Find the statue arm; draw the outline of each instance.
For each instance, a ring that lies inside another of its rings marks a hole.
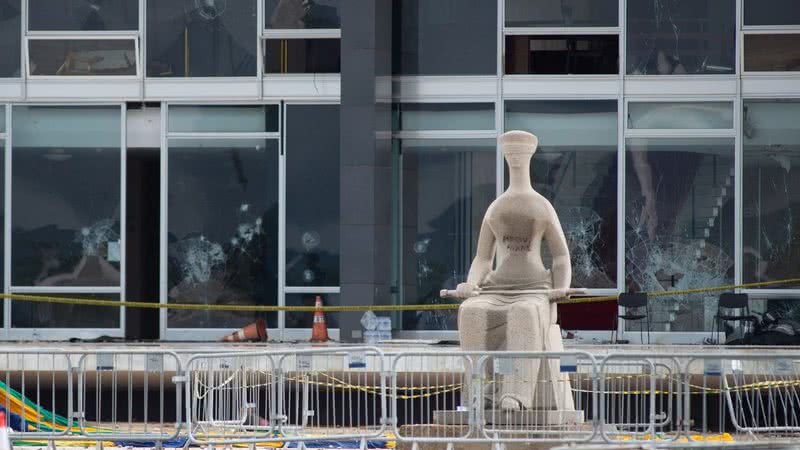
[[[564,233],[559,220],[554,209],[550,205],[551,214],[552,218],[546,230],[545,238],[552,257],[552,265],[553,289],[566,289],[570,287],[572,275],[571,270],[571,262],[568,248]]]
[[[465,299],[471,297],[475,292],[491,270],[493,262],[495,250],[495,238],[494,234],[485,218],[482,223],[478,241],[476,255],[470,267],[469,273],[466,282],[458,284],[455,297]]]

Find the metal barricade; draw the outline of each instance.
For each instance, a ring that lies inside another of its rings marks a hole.
[[[637,354],[612,354],[603,358],[599,366],[599,385],[600,417],[599,426],[603,440],[608,442],[653,441],[665,442],[677,440],[683,432],[682,410],[685,406],[681,376],[681,365],[676,358],[658,358],[653,355]]]
[[[476,421],[474,404],[479,401],[477,394],[481,380],[474,372],[473,358],[468,354],[461,352],[404,352],[393,356],[391,367],[391,383],[389,393],[391,400],[391,419],[396,437],[400,440],[434,442],[450,442],[454,439],[476,438]]]
[[[736,431],[749,434],[753,438],[764,439],[790,437],[797,438],[800,431],[800,361],[800,353],[788,353],[757,354],[749,353],[718,353],[693,357],[687,366],[686,384],[696,389],[702,389],[704,396],[718,398],[719,409],[717,422],[723,427],[729,423]],[[698,380],[697,371],[690,368],[702,364],[703,372],[702,380]],[[703,422],[703,429],[707,429],[707,424]],[[706,401],[703,406],[705,414]]]
[[[278,413],[276,417],[278,431],[286,440],[301,441],[336,439],[341,440],[362,440],[381,438],[386,430],[386,416],[387,410],[385,364],[383,352],[376,347],[343,347],[341,348],[298,351],[282,354],[278,360]]]
[[[0,410],[6,411],[7,425],[12,429],[10,439],[46,439],[63,438],[73,430],[72,377],[72,365],[68,354],[59,351],[45,350],[2,350],[0,354]]]
[[[180,361],[176,354],[168,351],[118,351],[106,351],[84,352],[78,361],[78,408],[76,412],[80,436],[98,440],[123,440],[163,442],[177,437],[181,429],[182,380],[180,376],[182,372]]]
[[[187,362],[187,416],[190,421],[189,437],[192,443],[202,445],[324,440],[364,440],[382,437],[385,431],[386,389],[383,353],[375,347],[338,348],[275,352],[196,355]]]
[[[188,434],[191,441],[198,444],[207,445],[218,443],[270,441],[274,438],[274,418],[276,414],[276,395],[277,373],[275,369],[274,355],[266,352],[236,354],[229,353],[197,355],[189,359],[186,365],[186,399],[187,417],[190,423]]]
[[[392,398],[392,420],[397,439],[402,442],[420,443],[425,442],[578,442],[592,440],[597,430],[589,417],[596,417],[596,364],[593,356],[583,352],[538,353],[530,352],[419,352],[398,354],[393,358],[390,394]]]

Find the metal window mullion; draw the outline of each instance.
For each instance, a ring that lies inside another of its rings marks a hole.
[[[279,127],[282,137],[279,142],[280,150],[279,154],[278,195],[278,256],[278,294],[278,306],[285,306],[286,260],[286,153],[286,121],[288,106],[285,102],[282,102],[279,115]],[[285,339],[286,323],[285,311],[278,311],[278,327],[281,340]]]
[[[339,294],[341,290],[339,286],[284,286],[284,293],[287,294]]]
[[[146,69],[145,65],[147,60],[147,44],[146,37],[147,23],[146,19],[147,9],[147,0],[139,0],[139,20],[138,39],[141,44],[141,47],[139,53],[141,60],[140,91],[140,99],[143,100],[146,98],[146,85],[145,81],[146,77]]]
[[[461,140],[478,139],[495,139],[497,135],[497,130],[414,130],[402,131],[392,132],[392,138],[397,139],[457,139]]]
[[[44,294],[48,293],[59,294],[92,294],[96,293],[103,294],[118,294],[122,292],[122,288],[115,286],[9,286],[9,292],[17,294]]]
[[[737,130],[733,129],[626,129],[623,135],[627,138],[717,138],[735,138]]]
[[[505,132],[505,128],[504,121],[505,117],[503,79],[504,74],[505,48],[505,0],[497,0],[498,15],[497,20],[497,29],[501,31],[497,33],[497,68],[496,72],[497,82],[497,95],[495,101],[495,137]],[[496,190],[495,194],[498,198],[504,191],[505,173],[504,169],[505,164],[499,142],[496,145],[495,164]]]
[[[120,130],[121,134],[120,139],[120,177],[119,181],[120,189],[120,212],[119,253],[120,259],[119,300],[125,302],[126,270],[127,220],[127,203],[126,199],[127,187],[127,118],[126,103],[120,103]],[[125,306],[119,307],[119,320],[120,318],[119,330],[120,336],[124,336],[126,331],[125,322],[127,312]]]
[[[222,139],[231,140],[268,139],[278,139],[281,137],[280,132],[269,132],[271,133],[258,132],[248,133],[244,132],[240,133],[220,132],[167,132],[167,139],[174,140],[218,140]]]
[[[167,189],[168,159],[167,155],[168,147],[167,131],[168,127],[168,103],[162,101],[160,111],[160,212],[159,274],[159,300],[161,304],[167,304],[167,286],[168,282],[167,275],[167,206],[168,197]],[[163,340],[167,338],[168,332],[168,317],[166,308],[159,309],[159,338]]]
[[[502,31],[505,36],[524,35],[537,36],[564,35],[613,35],[621,33],[621,27],[503,27]]]
[[[341,39],[341,29],[265,29],[261,35],[262,39],[272,39],[276,40],[293,39]]]
[[[90,31],[28,31],[25,37],[29,40],[95,40],[99,41],[108,40],[136,40],[139,36],[137,31],[114,32],[102,31],[104,32]]]
[[[3,292],[8,295],[11,282],[11,170],[13,138],[12,125],[12,108],[10,104],[4,105],[5,111],[5,126],[6,132],[4,156],[4,242],[3,250],[4,268],[4,288]],[[8,338],[10,332],[11,322],[11,301],[4,298],[3,307],[4,314],[3,319],[3,328],[5,337]]]
[[[264,95],[264,88],[263,84],[264,72],[264,44],[263,39],[257,37],[256,42],[257,47],[256,52],[257,85],[257,94],[259,99],[263,99]],[[259,34],[263,31],[265,26],[264,21],[264,0],[258,0],[256,5],[257,25],[257,34]]]
[[[745,35],[770,34],[796,34],[800,33],[800,25],[769,25],[749,26],[741,24],[741,33]]]

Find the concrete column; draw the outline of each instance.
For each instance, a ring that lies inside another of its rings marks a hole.
[[[340,230],[340,280],[342,305],[390,304],[391,240],[391,63],[392,0],[348,0],[340,3],[342,38],[341,36],[340,195],[341,209]],[[359,322],[363,312],[341,313],[340,320],[341,341],[352,342],[361,340],[361,326]]]

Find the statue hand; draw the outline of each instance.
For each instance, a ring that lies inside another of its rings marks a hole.
[[[455,297],[461,299],[466,299],[474,296],[478,290],[476,286],[471,283],[466,282],[464,283],[460,283],[457,287],[455,293]]]
[[[581,295],[586,294],[587,290],[584,288],[559,288],[555,289],[551,289],[548,295],[548,297],[551,302],[566,298],[568,298],[573,295]]]

